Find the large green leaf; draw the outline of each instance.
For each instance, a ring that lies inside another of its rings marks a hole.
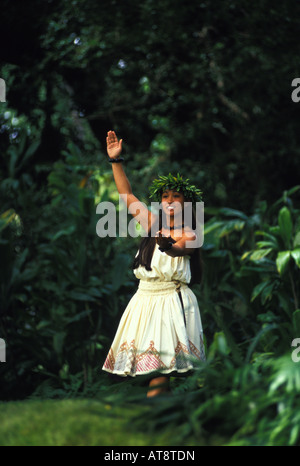
[[[280,211],[278,217],[278,223],[280,230],[280,234],[283,240],[286,247],[290,247],[290,244],[292,237],[293,224],[290,211],[287,207],[283,207]]]
[[[255,286],[255,288],[253,290],[251,298],[251,302],[252,302],[261,294],[265,287],[269,285],[272,282],[268,281],[264,281]]]
[[[271,382],[269,389],[270,392],[274,392],[278,390],[279,387],[284,386],[284,390],[288,393],[299,393],[300,389],[300,374],[299,367],[295,364],[290,356],[286,355],[277,360],[274,364],[276,371],[273,376]]]
[[[235,220],[230,220],[226,222],[224,222],[223,226],[221,229],[220,233],[220,237],[226,236],[228,234],[234,231],[239,231],[243,229],[245,225],[245,221],[239,220],[233,219]]]
[[[284,274],[285,270],[286,271],[288,264],[290,260],[291,255],[291,251],[282,251],[280,252],[279,252],[276,259],[276,263],[277,269],[280,275]]]
[[[298,231],[295,236],[294,239],[293,244],[294,248],[296,248],[300,247],[300,231]]]
[[[257,261],[263,258],[273,251],[273,249],[271,248],[266,248],[268,249],[263,249],[255,251],[251,254],[250,259],[253,261]]]
[[[261,301],[263,305],[267,302],[266,301],[271,299],[272,297],[272,293],[274,288],[276,284],[276,281],[272,281],[274,282],[269,283],[263,290],[261,294]]]
[[[298,249],[294,249],[291,253],[292,256],[296,263],[299,268],[300,268],[300,248],[296,248]]]
[[[258,344],[260,340],[266,333],[271,331],[277,328],[277,324],[273,323],[271,324],[267,324],[263,326],[253,339],[248,349],[245,361],[247,363],[249,362],[253,352],[255,348]]]
[[[205,231],[205,234],[207,234],[217,229],[222,227],[223,226],[223,222],[219,221],[210,221],[206,223],[204,227]]]
[[[0,231],[4,230],[10,223],[16,219],[16,214],[14,210],[13,209],[9,209],[0,215]]]

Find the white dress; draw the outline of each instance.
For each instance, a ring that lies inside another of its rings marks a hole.
[[[205,356],[201,318],[196,296],[188,286],[191,278],[190,263],[190,256],[171,257],[159,250],[156,243],[154,250],[151,265],[152,271],[147,271],[142,265],[133,270],[135,275],[140,281],[138,289],[129,302],[121,319],[114,339],[104,364],[103,370],[122,376],[133,376],[145,374],[157,371],[163,374],[174,372],[183,373],[193,369],[195,360],[205,360]],[[179,294],[179,289],[183,300],[184,314]]]

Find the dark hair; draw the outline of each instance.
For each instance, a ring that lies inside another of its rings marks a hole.
[[[158,218],[148,233],[148,236],[143,237],[140,244],[138,253],[134,260],[132,265],[132,269],[137,269],[140,265],[144,266],[147,271],[152,271],[151,264],[153,253],[155,247],[156,241],[155,237],[151,237],[151,231],[158,231],[164,226],[166,226],[166,219],[165,214],[160,208]],[[190,259],[191,277],[190,285],[201,283],[202,277],[202,264],[201,251],[199,247],[194,249]],[[194,230],[196,230],[196,215],[193,207],[192,210],[192,225],[188,225]],[[183,212],[183,221],[184,219],[184,210]]]

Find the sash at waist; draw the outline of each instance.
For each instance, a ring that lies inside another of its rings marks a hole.
[[[138,288],[138,293],[145,294],[168,294],[176,291],[179,293],[181,289],[188,288],[188,284],[177,280],[171,281],[146,280],[140,280]]]

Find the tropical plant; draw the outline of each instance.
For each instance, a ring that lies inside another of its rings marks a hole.
[[[47,185],[39,188],[32,179],[29,187],[20,182],[26,178],[26,166],[22,154],[26,160],[29,152],[22,143],[20,149],[17,145],[13,153],[17,154],[10,184],[4,179],[0,185],[4,200],[0,217],[0,248],[1,258],[0,321],[1,337],[6,340],[9,364],[0,367],[3,379],[2,398],[11,398],[29,395],[49,378],[55,388],[69,385],[76,378],[81,381],[81,389],[90,385],[95,375],[94,368],[100,366],[115,326],[111,324],[118,319],[126,297],[117,297],[116,293],[121,289],[131,289],[133,282],[128,273],[132,252],[118,251],[116,242],[112,242],[109,237],[99,238],[96,233],[96,202],[110,199],[110,193],[114,194],[113,187],[107,188],[109,181],[94,167],[83,162],[80,150],[73,143],[64,153],[60,162],[56,162],[49,172]],[[33,155],[35,146],[31,146],[29,154]],[[23,174],[20,166],[25,168]],[[14,197],[16,191],[19,197]]]

